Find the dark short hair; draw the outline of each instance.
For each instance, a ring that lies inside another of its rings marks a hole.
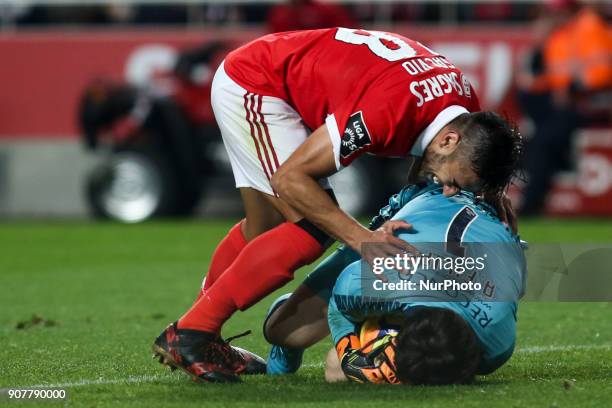
[[[484,191],[494,193],[500,193],[505,190],[514,177],[518,175],[521,156],[523,152],[523,142],[520,133],[516,127],[497,113],[489,111],[480,111],[482,112],[466,113],[461,115],[449,123],[450,127],[456,130],[461,136],[461,142],[458,153],[466,155],[471,164],[472,169],[482,182]]]
[[[418,385],[434,385],[465,384],[473,381],[475,373],[480,361],[481,348],[474,332],[464,319],[451,310],[435,307],[420,307],[405,318],[396,340],[395,362],[398,379],[403,383]]]

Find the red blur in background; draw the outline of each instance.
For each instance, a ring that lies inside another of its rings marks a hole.
[[[0,139],[45,138],[76,138],[78,134],[76,115],[78,101],[84,87],[95,78],[104,77],[120,81],[127,80],[131,82],[142,80],[157,68],[162,68],[177,50],[200,45],[210,41],[225,41],[230,49],[265,33],[259,30],[213,31],[140,31],[89,32],[26,32],[0,35],[0,55],[4,56],[0,69],[3,87],[0,103]],[[432,28],[410,28],[394,30],[422,42],[449,58],[465,72],[475,85],[484,107],[513,113],[515,109],[508,96],[512,86],[512,73],[521,53],[531,45],[529,30],[468,28],[439,30]]]

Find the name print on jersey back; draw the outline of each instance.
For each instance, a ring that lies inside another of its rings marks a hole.
[[[417,99],[417,107],[421,107],[426,103],[454,92],[461,96],[471,97],[471,88],[469,82],[464,76],[455,71],[447,73],[441,73],[433,75],[422,80],[412,81],[409,86],[410,91]],[[402,66],[411,76],[421,75],[437,68],[452,70],[457,68],[449,62],[443,57],[428,57],[426,58],[414,58],[403,63]]]

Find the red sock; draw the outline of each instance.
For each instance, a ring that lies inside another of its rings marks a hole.
[[[247,242],[242,232],[241,228],[243,220],[234,225],[228,233],[218,245],[212,257],[208,272],[205,278],[204,284],[197,298],[198,299],[202,296],[205,291],[209,289],[212,285],[231,264],[247,244]]]
[[[316,260],[324,251],[318,241],[300,227],[292,223],[286,222],[250,241],[230,266],[178,322],[178,327],[213,332],[219,332],[222,325],[237,309],[244,310],[278,288],[290,281],[293,277],[295,270]]]

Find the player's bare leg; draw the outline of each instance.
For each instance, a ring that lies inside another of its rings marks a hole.
[[[297,371],[301,365],[304,350],[316,343],[328,335],[329,331],[326,317],[327,313],[327,302],[306,285],[302,284],[293,293],[282,296],[275,301],[268,312],[264,325],[264,336],[272,345],[268,358],[267,373],[273,375],[291,374]]]
[[[293,294],[288,294],[281,296],[275,300],[269,309],[264,324],[264,335],[272,346],[269,352],[267,374],[288,374],[296,372],[300,367],[304,350],[329,335],[327,316],[327,308],[333,286],[339,274],[345,267],[358,259],[360,255],[345,247],[341,247],[320,263],[315,268]]]
[[[279,225],[287,219],[276,207],[278,206],[282,208],[280,203],[276,204],[279,199],[273,197],[251,188],[240,188],[239,190],[242,199],[246,217],[242,225],[242,231],[247,242]],[[293,214],[289,212],[289,209],[283,209],[288,215],[298,219],[301,218],[297,213]]]
[[[329,334],[329,329],[327,321],[327,302],[305,285],[300,285],[287,300],[269,315],[265,324],[264,331],[266,339],[272,344],[289,348],[304,349],[317,343]]]

